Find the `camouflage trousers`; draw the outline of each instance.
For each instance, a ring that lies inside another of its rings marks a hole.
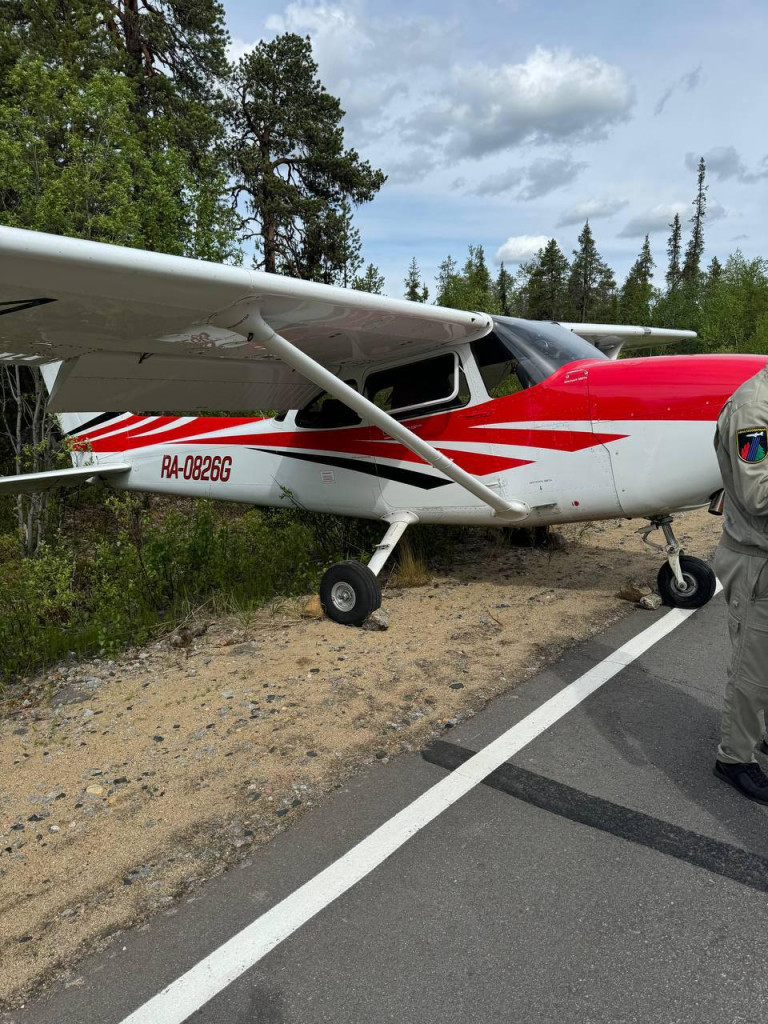
[[[732,648],[725,695],[718,760],[728,763],[745,763],[754,761],[754,750],[765,730],[765,714],[768,709],[768,553],[763,557],[735,552],[720,543],[714,561],[715,571],[723,586],[728,606],[728,626]]]

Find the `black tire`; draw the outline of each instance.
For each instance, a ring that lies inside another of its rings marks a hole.
[[[716,585],[715,574],[708,564],[701,559],[683,555],[680,559],[681,570],[688,588],[681,592],[669,563],[665,563],[659,571],[657,581],[659,592],[665,605],[686,609],[702,607],[714,596]]]
[[[327,570],[322,579],[319,594],[321,604],[326,614],[334,621],[348,625],[361,625],[369,615],[381,605],[381,591],[378,579],[368,567],[357,561],[350,560],[337,563]]]

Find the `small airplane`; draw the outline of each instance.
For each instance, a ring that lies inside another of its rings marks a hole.
[[[538,526],[623,517],[649,520],[643,536],[661,527],[666,558],[657,581],[666,604],[689,608],[705,604],[715,592],[715,575],[704,561],[684,554],[672,528],[672,514],[719,501],[723,488],[711,439],[720,409],[737,387],[766,364],[766,356],[741,355],[616,358],[621,350],[678,343],[695,337],[694,332],[642,327],[528,321],[414,303],[201,261],[17,229],[0,228],[0,362],[40,366],[63,430],[71,440],[73,467],[65,470],[0,478],[0,492],[35,491],[99,479],[116,488],[280,506],[290,502],[314,511],[381,520],[388,527],[369,562],[344,561],[327,569],[319,596],[331,620],[358,625],[382,603],[378,576],[408,526],[417,522],[492,526]],[[268,418],[161,415],[160,409],[270,409],[282,411]],[[79,412],[98,404],[103,412]]]

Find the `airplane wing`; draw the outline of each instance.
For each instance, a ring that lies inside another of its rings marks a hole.
[[[695,331],[637,326],[559,322],[560,326],[564,327],[588,341],[611,358],[615,360],[623,349],[640,349],[678,344],[695,339],[697,335]]]
[[[0,362],[35,364],[65,360],[50,399],[51,412],[89,409],[97,398],[102,411],[151,411],[161,409],[286,409],[300,407],[317,391],[317,385],[235,330],[255,308],[264,322],[317,363],[340,375],[346,364],[388,359],[483,336],[493,328],[488,316],[325,286],[248,269],[0,226]]]
[[[0,495],[39,492],[59,487],[73,487],[88,480],[120,475],[129,472],[132,465],[125,463],[101,466],[95,465],[36,473],[5,476],[0,476]]]
[[[51,412],[79,411],[97,406],[103,411],[150,411],[160,409],[288,409],[302,406],[319,388],[327,391],[511,522],[526,518],[531,511],[525,502],[503,497],[344,382],[344,366],[392,359],[482,337],[494,327],[489,316],[330,287],[236,267],[11,228],[0,228],[0,360],[8,362],[63,361],[48,401]]]

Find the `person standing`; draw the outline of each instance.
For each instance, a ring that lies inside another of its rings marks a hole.
[[[728,607],[728,625],[732,648],[724,702],[720,743],[713,773],[748,798],[768,805],[768,778],[756,761],[755,750],[768,754],[768,743],[765,737],[765,714],[768,709],[768,365],[738,389],[720,413],[714,439],[725,492],[723,532],[713,565],[723,587]]]

